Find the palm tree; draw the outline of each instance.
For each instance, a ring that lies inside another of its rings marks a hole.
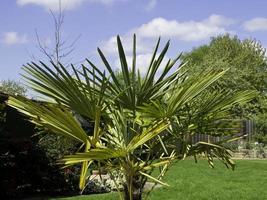
[[[225,131],[225,127],[229,128],[235,124],[230,122],[231,117],[228,112],[231,105],[245,103],[255,96],[254,92],[246,91],[233,95],[224,91],[212,94],[203,101],[206,89],[219,79],[226,71],[211,72],[202,76],[198,79],[187,77],[185,73],[179,73],[185,63],[176,65],[180,55],[176,58],[168,61],[161,72],[162,61],[169,47],[169,41],[158,54],[160,39],[158,41],[145,75],[141,75],[136,65],[136,38],[134,34],[133,41],[133,57],[131,67],[129,67],[119,35],[117,38],[119,58],[120,58],[122,78],[120,80],[100,49],[98,51],[106,69],[108,75],[88,60],[90,67],[83,65],[80,71],[72,66],[73,75],[62,65],[56,65],[52,62],[50,67],[43,63],[37,64],[32,62],[22,67],[26,73],[23,75],[31,88],[45,97],[45,101],[41,102],[32,101],[23,97],[15,96],[9,98],[8,104],[30,117],[32,122],[49,130],[54,133],[63,135],[81,143],[80,151],[73,155],[67,155],[60,161],[66,166],[82,163],[79,188],[83,191],[89,176],[90,168],[103,166],[110,174],[113,179],[115,171],[123,174],[124,193],[119,193],[121,199],[130,200],[138,200],[142,198],[143,187],[148,179],[158,184],[168,185],[161,180],[173,161],[205,152],[211,165],[213,156],[217,157],[227,166],[234,167],[228,151],[220,143],[212,144],[208,142],[200,142],[193,144],[190,139],[195,134],[202,132],[212,135],[222,135]],[[77,119],[77,115],[92,124],[93,129],[87,133],[83,128]],[[160,173],[156,176],[152,176],[152,171],[158,167]]]

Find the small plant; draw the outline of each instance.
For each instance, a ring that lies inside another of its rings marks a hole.
[[[251,150],[252,148],[253,150],[253,144],[252,146],[251,142],[246,142],[245,145],[245,149]]]

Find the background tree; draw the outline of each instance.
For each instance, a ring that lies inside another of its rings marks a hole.
[[[1,81],[0,82],[0,92],[4,92],[2,93],[13,95],[17,95],[26,96],[27,91],[26,87],[25,87],[19,82],[11,80],[3,80]]]
[[[267,134],[265,129],[266,125],[263,126],[263,122],[267,123],[266,113],[267,109],[266,97],[267,93],[267,62],[265,54],[266,50],[260,43],[254,40],[246,39],[242,41],[237,36],[223,35],[211,39],[210,43],[206,45],[203,45],[183,55],[182,60],[189,63],[185,68],[190,75],[197,76],[204,71],[212,69],[215,70],[221,70],[229,68],[228,72],[216,84],[210,91],[220,88],[224,89],[228,88],[235,92],[250,89],[254,89],[258,91],[257,97],[249,104],[242,107],[238,106],[233,107],[232,112],[233,116],[253,117],[257,128],[258,133],[265,135]]]
[[[262,95],[266,94],[267,88],[267,61],[265,55],[266,50],[260,43],[253,40],[249,40],[247,39],[242,41],[236,36],[232,37],[229,35],[217,36],[219,37],[212,38],[210,44],[204,45],[192,50],[192,51],[183,55],[182,60],[188,62],[186,68],[189,72],[188,73],[196,76],[204,70],[214,69],[219,70],[230,68],[225,76],[219,82],[223,87],[227,87],[236,90],[251,89],[255,89],[261,93]]]
[[[36,39],[37,43],[37,47],[42,54],[50,61],[54,62],[57,66],[61,63],[67,66],[68,63],[72,60],[71,55],[74,52],[76,43],[79,39],[81,35],[78,35],[77,37],[72,40],[65,39],[63,35],[63,27],[65,20],[65,13],[63,8],[62,10],[62,7],[61,0],[58,0],[58,11],[54,11],[50,10],[50,14],[53,20],[54,29],[53,36],[50,42],[49,43],[44,40],[41,39],[37,29],[35,31]],[[34,55],[33,54],[32,56],[35,61],[36,59]]]
[[[6,112],[5,108],[6,106],[4,98],[5,95],[17,95],[26,96],[27,90],[21,83],[11,80],[3,80],[1,81],[0,82],[0,93],[4,93],[0,95],[4,95],[3,98],[4,99],[0,98],[0,130],[1,132],[4,122],[5,124],[6,116]]]

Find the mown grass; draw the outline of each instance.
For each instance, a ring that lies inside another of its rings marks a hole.
[[[179,199],[186,200],[239,200],[263,200],[267,199],[267,160],[236,160],[236,171],[228,170],[223,165],[218,162],[215,162],[215,169],[211,169],[205,160],[200,160],[196,165],[193,160],[184,160],[186,161],[181,161],[175,164],[167,174],[164,180],[171,186],[157,189],[152,192],[148,200],[166,200],[164,199],[173,200]],[[93,195],[64,198],[64,200],[118,200],[118,193],[110,193],[108,194]]]

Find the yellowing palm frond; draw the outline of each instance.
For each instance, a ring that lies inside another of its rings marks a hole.
[[[29,116],[32,122],[38,125],[40,125],[49,130],[53,133],[60,134],[71,138],[80,142],[86,143],[89,139],[87,135],[73,115],[70,110],[63,106],[57,104],[45,103],[38,103],[27,99],[22,97],[9,97],[8,101],[8,105],[18,110],[28,116]]]

